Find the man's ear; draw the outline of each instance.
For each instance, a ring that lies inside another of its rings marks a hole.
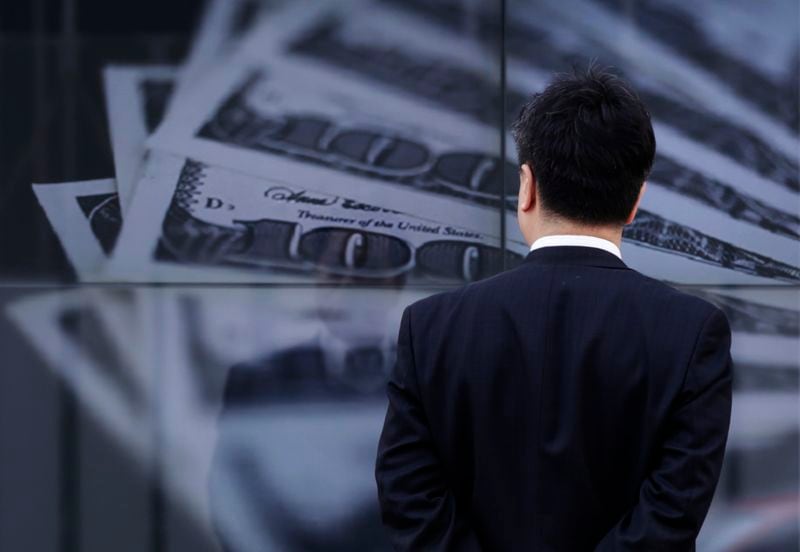
[[[534,198],[535,176],[529,164],[525,163],[520,166],[520,183],[518,197],[518,206],[519,210],[526,212],[532,209],[534,202]]]
[[[647,182],[645,181],[641,186],[637,200],[634,206],[625,223],[626,225],[631,223],[634,219],[640,203],[644,194],[646,188]]]

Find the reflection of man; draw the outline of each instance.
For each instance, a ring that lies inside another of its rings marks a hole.
[[[397,550],[692,550],[719,478],[730,419],[732,369],[729,323],[723,311],[707,301],[679,291],[626,266],[620,252],[622,228],[634,218],[654,156],[655,141],[648,112],[627,84],[610,74],[591,68],[585,74],[563,75],[524,107],[514,127],[521,165],[517,220],[531,250],[522,265],[492,278],[418,301],[403,312],[398,342],[398,360],[388,382],[389,405],[378,449],[376,475],[382,519]]]

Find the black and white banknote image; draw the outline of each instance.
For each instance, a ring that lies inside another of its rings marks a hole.
[[[290,25],[281,25],[280,14],[252,33],[226,68],[187,104],[181,125],[167,121],[150,143],[212,163],[223,163],[254,174],[290,170],[286,162],[302,163],[313,179],[326,181],[327,189],[378,204],[378,196],[400,202],[397,210],[412,211],[422,217],[448,221],[453,213],[463,214],[471,229],[496,225],[496,211],[503,205],[513,210],[516,172],[509,157],[502,166],[495,148],[484,146],[482,152],[470,155],[466,149],[436,153],[437,147],[421,139],[419,132],[403,131],[404,122],[395,122],[376,130],[368,122],[355,126],[340,121],[354,115],[345,106],[336,110],[337,97],[331,92],[338,86],[341,94],[359,98],[359,107],[376,103],[391,90],[400,90],[403,101],[415,92],[401,82],[405,71],[416,68],[407,62],[420,56],[400,57],[396,65],[384,64],[382,73],[375,72],[374,52],[395,52],[403,41],[388,31],[375,34],[384,42],[370,41],[373,56],[363,55],[365,40],[343,38],[349,28],[359,29],[359,16],[337,29],[337,14],[322,12],[315,24],[297,25],[297,17],[290,18],[303,32],[292,42]],[[653,249],[667,254],[671,265],[678,281],[693,277],[699,284],[717,281],[766,282],[794,281],[798,262],[797,215],[785,206],[797,201],[796,194],[738,164],[735,160],[709,149],[695,139],[664,126],[666,154],[658,160],[649,196],[645,197],[640,214],[659,223],[657,232],[648,231],[653,226],[632,224],[624,234],[627,258],[637,267],[653,267]],[[480,64],[465,65],[439,56],[439,68],[449,61],[457,76],[472,75],[464,83],[480,82]],[[725,256],[697,254],[681,233],[693,236],[689,240],[720,244]],[[437,103],[437,93],[421,85],[418,97],[434,101],[397,111],[421,113]],[[298,93],[304,83],[322,79],[327,83],[326,98]],[[480,114],[464,120],[459,135],[481,134]],[[536,89],[544,84],[535,80],[544,70],[526,72],[519,89]],[[208,113],[192,112],[193,102],[215,104]],[[507,234],[515,236],[514,214],[506,217]],[[499,201],[503,191],[500,172],[507,176],[505,201]],[[763,183],[758,200],[753,194],[753,181]],[[420,64],[418,74],[427,68],[435,74],[436,63]],[[412,207],[407,202],[410,197],[428,197]],[[421,129],[433,136],[443,124]],[[362,82],[341,77],[361,72]],[[449,90],[458,90],[459,81],[452,77]],[[416,53],[425,51],[421,40],[415,41]],[[328,115],[319,120],[320,109],[327,104]],[[719,236],[740,236],[734,243]],[[313,45],[319,39],[326,48]],[[441,72],[445,81],[452,73]],[[704,170],[698,171],[698,157]],[[391,18],[375,18],[384,23]]]
[[[652,44],[659,31],[636,38],[650,53],[638,60],[612,43],[613,35],[593,28],[577,35],[560,6],[543,3],[548,22],[526,10],[509,22],[505,98],[498,96],[499,75],[492,45],[499,34],[487,5],[472,6],[447,0],[433,2],[352,0],[345,2],[211,2],[184,66],[109,65],[104,75],[121,213],[138,206],[101,278],[125,281],[275,281],[336,276],[365,282],[472,281],[514,266],[527,251],[516,225],[517,156],[508,132],[498,132],[497,121],[510,121],[525,96],[542,88],[551,74],[593,52],[614,63],[639,86],[654,115],[659,150],[637,218],[623,230],[622,248],[627,265],[675,283],[791,284],[800,278],[800,197],[797,192],[797,137],[769,125],[776,111],[760,113],[757,101],[731,118],[693,96],[717,88],[721,103],[740,101],[745,91],[696,67],[675,52]],[[287,184],[291,200],[312,208],[275,218],[276,199],[253,202],[243,186],[222,185],[252,177],[263,179],[264,190]],[[390,217],[406,216],[409,224],[370,226],[370,221],[332,213],[340,207],[353,215],[352,205],[362,205]],[[686,78],[676,87],[669,71],[642,66],[647,56],[667,60],[665,67]],[[153,162],[144,174],[150,155],[176,156],[176,163]],[[614,22],[619,14],[598,4],[591,7]],[[146,181],[145,192],[136,194],[138,180]],[[200,193],[206,204],[186,199]]]
[[[421,126],[404,132],[382,126],[337,124],[333,119],[317,120],[323,99],[294,93],[271,83],[294,80],[299,86],[310,73],[341,89],[329,97],[330,109],[344,117],[352,114],[345,97],[378,99],[393,90],[405,98],[418,98],[440,107],[455,94],[464,101],[450,103],[452,115],[444,115],[441,127],[453,129],[447,117],[462,115],[460,136],[490,135],[487,114],[498,104],[489,93],[494,76],[479,43],[473,43],[470,61],[435,55],[432,25],[414,25],[418,39],[411,55],[403,56],[403,38],[379,14],[413,18],[421,8],[411,3],[408,14],[386,4],[352,13],[352,7],[373,7],[371,3],[303,5],[302,1],[289,7],[266,3],[248,9],[247,24],[227,26],[238,30],[215,40],[232,60],[226,70],[249,64],[255,68],[195,132],[196,137],[166,148],[195,152],[205,168],[219,163],[259,175],[291,171],[309,177],[303,187],[320,193],[350,191],[350,203],[374,199],[370,204],[394,212],[413,212],[428,221],[418,227],[463,227],[462,235],[492,236],[498,249],[501,205],[514,209],[514,172],[510,158],[502,167],[489,142],[465,144],[454,152],[438,141],[426,143],[418,139],[436,132]],[[740,158],[709,150],[700,137],[657,121],[660,150],[638,220],[625,229],[623,247],[632,266],[666,269],[685,281],[688,267],[698,267],[690,277],[700,284],[718,281],[795,281],[798,262],[798,215],[789,206],[798,201],[796,195],[779,182],[761,177],[739,163]],[[130,201],[146,155],[145,139],[163,121],[180,72],[175,68],[119,66],[106,69],[106,87],[122,209]],[[510,65],[511,99],[523,97],[512,90],[540,88],[550,67],[538,67],[573,55],[557,24],[536,34],[550,37],[543,44],[549,54],[523,58]],[[525,249],[521,246],[504,255],[473,248],[463,253],[485,268],[467,270],[467,280],[513,264]],[[261,247],[248,252],[249,261],[239,265],[279,267],[288,257],[257,260]],[[405,265],[399,253],[371,276],[385,276]],[[161,194],[161,203],[147,205],[175,216],[173,194]],[[185,92],[189,108],[206,95],[207,86],[199,93]],[[364,83],[384,83],[380,94],[367,92]],[[505,218],[509,237],[514,235],[514,217],[511,210]],[[365,81],[360,86],[338,76],[337,70]],[[658,96],[675,106],[681,103],[667,90]],[[431,85],[409,79],[408,75],[430,75]],[[277,68],[257,67],[255,52]],[[451,40],[465,52],[464,38],[453,32]],[[148,279],[164,274],[145,271],[131,278]],[[347,234],[328,234],[332,239],[347,242]],[[115,261],[109,274],[124,277]],[[143,257],[132,255],[127,264],[135,266]],[[307,66],[298,73],[286,61]],[[165,261],[169,256],[161,247],[156,256]],[[735,243],[714,234],[736,235]],[[174,188],[171,176],[164,174],[167,188]],[[760,183],[758,198],[751,194],[755,183]],[[504,202],[501,173],[507,176]],[[233,266],[239,262],[226,259],[220,264]],[[655,252],[669,254],[664,263]],[[125,247],[115,258],[128,257]],[[241,240],[233,239],[234,248],[241,248]],[[168,119],[164,133],[175,126]],[[178,254],[178,262],[191,260]],[[394,63],[376,63],[390,58]]]
[[[180,98],[187,93],[192,84],[224,58],[261,17],[281,4],[281,0],[230,0],[210,2],[195,37],[186,62],[180,66],[136,65],[108,65],[104,71],[104,85],[116,174],[124,211],[126,211],[132,198],[135,185],[140,177],[146,150],[144,142],[162,120],[172,101]]]
[[[260,20],[284,5],[288,0],[214,0],[206,3],[204,12],[192,42],[189,53],[180,68],[180,78],[178,79],[175,96],[180,98],[190,89],[193,84],[216,65],[224,62],[225,58]]]
[[[528,250],[524,242],[504,251],[497,238],[443,223],[436,223],[410,216],[397,211],[330,194],[320,193],[280,180],[261,178],[161,153],[151,159],[105,277],[162,281],[198,277],[246,282],[281,281],[291,277],[338,276],[357,282],[411,283],[415,282],[444,283],[476,281],[520,262]],[[215,274],[197,268],[224,268]]]
[[[174,89],[177,73],[177,68],[164,66],[133,66],[113,65],[105,68],[103,77],[115,170],[115,176],[123,212],[127,212],[135,190],[135,186],[141,176],[141,172],[146,153],[145,140],[153,132],[164,116]]]
[[[696,6],[677,0],[661,0],[637,6],[637,23],[643,32],[664,43],[677,55],[702,68],[738,95],[796,134],[798,130],[798,116],[796,106],[792,106],[791,97],[798,95],[797,62],[796,24],[792,17],[787,16],[796,5],[790,0],[775,0],[765,3],[711,1]],[[606,1],[597,4],[618,15],[623,15],[620,2]],[[718,11],[723,6],[728,12],[723,22]]]
[[[375,97],[364,87],[356,87],[363,95],[353,91],[339,92],[330,81],[323,90],[310,90],[303,83],[308,74],[288,65],[257,69],[231,65],[231,88],[210,113],[197,112],[194,124],[189,113],[165,122],[151,140],[151,146],[256,175],[281,179],[298,178],[318,182],[317,190],[350,196],[366,202],[390,204],[398,209],[432,221],[467,222],[472,230],[498,235],[502,185],[498,178],[502,171],[493,150],[500,138],[497,134],[478,132],[467,122],[445,113],[416,108],[421,118],[404,117],[405,121],[391,121],[392,113],[404,113],[400,107],[391,105],[392,99]],[[200,90],[204,94],[225,81],[216,80]],[[442,126],[430,123],[438,119]],[[367,110],[371,102],[375,110]]]
[[[96,276],[115,246],[122,224],[121,207],[116,185],[112,178],[77,182],[34,184],[33,191],[60,241],[61,245],[79,277],[84,279]]]

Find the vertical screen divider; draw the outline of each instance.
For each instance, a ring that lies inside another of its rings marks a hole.
[[[501,213],[500,220],[500,240],[502,265],[502,270],[505,271],[507,267],[506,253],[507,247],[506,216],[506,199],[508,191],[506,185],[506,112],[507,108],[506,101],[506,10],[507,0],[500,0],[500,118],[500,156],[500,176],[502,183],[502,195],[500,209]]]

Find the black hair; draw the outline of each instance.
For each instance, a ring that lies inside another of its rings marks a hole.
[[[623,224],[633,208],[643,183],[652,168],[656,145],[649,112],[630,85],[609,71],[590,64],[585,70],[559,74],[543,91],[535,94],[522,106],[519,116],[512,126],[512,133],[516,142],[520,165],[528,163],[535,176],[542,205],[546,212],[588,225]]]

